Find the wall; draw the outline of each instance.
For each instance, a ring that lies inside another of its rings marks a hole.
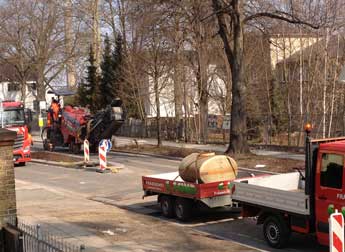
[[[16,132],[11,131],[4,129],[0,129],[0,231],[6,221],[6,219],[16,217],[16,206],[15,183],[14,173],[13,154],[13,146],[14,140],[16,136]]]

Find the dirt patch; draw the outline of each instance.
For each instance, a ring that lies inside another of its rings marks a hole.
[[[259,168],[266,171],[279,172],[289,172],[294,171],[294,168],[304,169],[304,161],[295,160],[289,159],[280,159],[267,156],[261,156],[253,154],[242,154],[238,155],[232,155],[240,167],[250,168],[254,168],[258,165],[264,165],[267,167]],[[117,151],[123,151],[133,153],[149,154],[162,155],[172,157],[178,157],[182,158],[192,153],[205,152],[196,149],[184,148],[170,147],[166,146],[158,147],[154,145],[141,145],[137,146],[129,146],[117,147],[112,150]],[[216,154],[224,154],[220,152]]]
[[[31,152],[31,157],[34,159],[39,159],[52,161],[57,162],[76,162],[83,161],[83,158],[81,158],[64,154],[60,153],[44,151],[39,151],[35,152]]]
[[[247,154],[245,155],[235,155],[234,158],[240,167],[252,168],[255,169],[257,164],[258,165],[263,165],[267,166],[263,168],[256,168],[268,171],[284,173],[285,172],[290,172],[294,171],[294,168],[297,168],[303,170],[305,165],[304,161],[288,159],[272,158],[274,157],[265,156],[261,156],[253,154]]]
[[[131,145],[127,145],[127,146],[116,147],[112,149],[115,151],[123,151],[133,153],[149,154],[162,155],[172,157],[182,157],[182,158],[192,153],[199,152],[200,152],[200,150],[185,148],[170,147],[164,146],[158,147],[155,145],[141,145],[135,146]]]

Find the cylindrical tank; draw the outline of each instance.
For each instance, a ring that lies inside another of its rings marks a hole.
[[[207,183],[221,181],[232,180],[236,178],[238,169],[237,163],[231,157],[224,155],[215,155],[215,153],[192,153],[184,158],[181,162],[179,166],[179,174],[182,179],[189,182]]]

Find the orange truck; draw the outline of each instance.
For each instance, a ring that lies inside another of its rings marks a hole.
[[[2,101],[0,104],[0,127],[8,129],[8,130],[15,131],[17,134],[13,148],[13,159],[14,163],[21,166],[25,166],[26,162],[31,161],[31,154],[30,150],[32,141],[28,126],[28,119],[25,115],[24,105],[23,102],[17,101]]]

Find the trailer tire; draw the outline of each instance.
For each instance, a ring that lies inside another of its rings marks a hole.
[[[163,216],[170,218],[174,217],[174,199],[170,196],[161,196],[159,202],[160,200],[160,205]]]
[[[191,200],[183,198],[177,198],[175,202],[175,214],[177,219],[181,221],[187,221],[191,218],[192,214],[193,203]]]
[[[263,233],[266,241],[271,247],[276,248],[282,248],[286,246],[288,242],[291,232],[289,227],[287,223],[283,218],[282,216],[268,216],[265,220],[263,226]]]

